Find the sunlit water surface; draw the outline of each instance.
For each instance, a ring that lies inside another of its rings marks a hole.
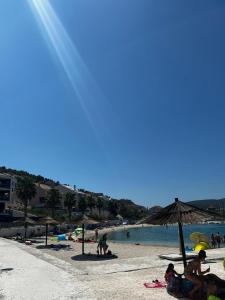
[[[164,226],[144,227],[128,229],[124,228],[123,230],[117,232],[115,231],[109,234],[108,239],[115,242],[132,243],[148,244],[157,245],[178,246],[178,226],[174,225],[175,226],[167,226],[169,227]],[[219,232],[222,238],[225,234],[225,224],[199,224],[197,225],[184,225],[183,228],[184,238],[185,242],[185,246],[193,246],[193,242],[189,241],[189,237],[192,232],[200,232],[206,234],[210,237],[212,233],[217,234],[215,233]],[[222,248],[225,244],[221,243]],[[128,230],[129,234],[127,235]]]

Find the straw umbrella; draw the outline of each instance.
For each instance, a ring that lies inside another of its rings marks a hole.
[[[37,222],[28,217],[23,217],[17,220],[13,221],[13,224],[17,225],[21,225],[21,223],[23,223],[25,228],[25,233],[24,237],[26,240],[26,232],[28,225],[36,225],[37,223]]]
[[[77,225],[82,224],[82,255],[86,254],[84,252],[84,225],[95,224],[99,223],[97,221],[93,219],[88,217],[89,216],[83,215],[82,217],[77,220],[73,221],[73,223]]]
[[[36,223],[37,222],[32,219],[28,217],[24,218],[24,217],[21,218],[14,221],[13,220],[13,224],[19,224],[24,223],[28,225],[35,225]]]
[[[48,225],[56,225],[60,223],[50,217],[47,216],[47,217],[42,218],[39,223],[46,226],[46,235],[45,244],[47,247],[48,232]]]
[[[178,198],[175,198],[175,202],[164,208],[156,214],[147,218],[144,220],[142,220],[142,223],[146,223],[153,224],[162,225],[178,223],[179,236],[180,248],[183,260],[184,267],[187,265],[185,251],[182,224],[199,223],[213,217],[216,217],[220,219],[224,219],[224,217],[216,213],[197,208],[197,207],[187,204],[178,200]]]

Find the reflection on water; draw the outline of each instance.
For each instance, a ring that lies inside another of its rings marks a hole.
[[[115,231],[109,234],[108,239],[115,242],[134,243],[150,244],[159,245],[178,246],[178,226],[174,225],[172,226],[162,226],[146,227],[132,228],[126,229],[124,226],[124,230],[116,232]],[[195,225],[184,225],[183,228],[185,243],[186,246],[193,246],[193,243],[189,239],[189,235],[193,232],[200,232],[206,234],[210,238],[211,234],[219,232],[222,238],[225,234],[225,224],[197,224]],[[222,248],[225,244],[221,243]],[[129,234],[126,233],[129,232]]]

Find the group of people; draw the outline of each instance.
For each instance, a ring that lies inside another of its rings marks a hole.
[[[107,248],[109,247],[107,243],[107,233],[103,234],[101,238],[100,238],[98,242],[98,239],[98,229],[96,229],[95,232],[95,241],[99,243],[98,244],[97,247],[97,254],[100,255],[112,255],[112,252]]]
[[[197,257],[194,260],[190,261],[184,269],[184,273],[180,274],[175,271],[174,266],[172,263],[169,264],[165,274],[165,279],[167,283],[167,290],[174,289],[176,289],[176,287],[181,286],[182,278],[181,276],[184,275],[184,277],[191,285],[191,289],[188,294],[188,297],[190,297],[190,299],[199,299],[198,294],[203,292],[204,283],[204,279],[203,275],[204,275],[210,271],[210,267],[208,268],[204,271],[201,270],[201,263],[205,260],[206,256],[206,252],[204,250],[200,250]],[[207,299],[220,299],[221,298],[216,298],[217,290],[217,288],[215,284],[208,284],[206,293],[207,295]],[[214,298],[209,297],[213,295]],[[196,297],[197,294],[197,298]]]
[[[212,232],[211,237],[211,242],[212,248],[216,248],[216,247],[220,248],[220,246],[221,242],[225,243],[225,235],[222,237],[221,238],[219,231],[218,233],[214,235]]]

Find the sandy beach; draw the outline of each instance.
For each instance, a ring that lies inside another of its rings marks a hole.
[[[19,248],[26,255],[30,255],[45,264],[47,269],[54,267],[54,273],[58,272],[60,278],[61,271],[68,278],[65,285],[65,289],[61,286],[60,290],[66,299],[130,299],[132,297],[135,299],[149,299],[153,300],[162,299],[175,299],[168,295],[165,288],[151,289],[144,288],[144,282],[151,282],[156,279],[163,280],[164,274],[167,266],[170,261],[158,258],[160,254],[179,253],[177,248],[157,246],[126,244],[112,243],[108,242],[110,250],[118,257],[113,259],[100,259],[89,255],[81,256],[81,243],[69,241],[52,242],[50,239],[49,244],[61,245],[61,248],[44,248],[44,238],[38,243],[30,246],[11,241],[3,240],[17,249]],[[205,270],[210,264],[211,272],[225,279],[222,259],[224,256],[224,248],[206,251],[208,256],[206,263],[203,267]],[[97,243],[85,243],[85,253],[96,254]],[[175,262],[175,269],[182,274],[183,266],[182,262]],[[71,284],[74,288],[74,296],[71,298]],[[45,299],[62,299],[49,296]],[[66,284],[70,289],[68,293]]]
[[[114,243],[110,244],[110,248],[119,258],[108,260],[93,260],[87,256],[82,261],[81,252],[81,244],[66,241],[64,244],[70,244],[70,250],[61,250],[57,251],[50,249],[42,250],[43,252],[60,259],[69,264],[81,272],[78,278],[92,291],[94,299],[128,299],[132,296],[136,299],[174,299],[167,294],[165,289],[147,289],[143,287],[144,282],[150,282],[156,279],[163,280],[164,274],[169,261],[160,259],[158,256],[159,254],[178,253],[178,249],[174,248],[150,246],[129,244],[122,244]],[[210,259],[218,259],[218,261],[214,261],[210,264],[212,272],[224,278],[224,272],[221,260],[224,250],[220,249],[208,251]],[[96,244],[85,244],[85,253],[96,253]],[[183,266],[181,262],[175,262],[176,270],[181,273],[183,272]],[[207,268],[208,264],[202,268]]]

